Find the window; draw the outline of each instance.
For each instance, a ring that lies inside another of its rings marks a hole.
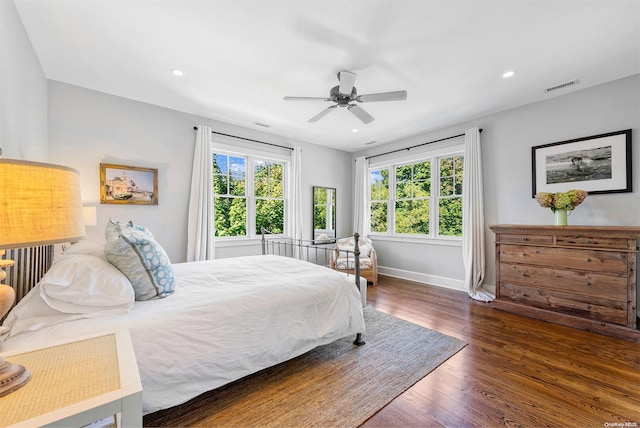
[[[428,157],[409,163],[400,163],[369,170],[369,178],[370,216],[371,232],[390,235],[440,237],[460,237],[462,233],[462,187],[463,155],[459,153]]]
[[[256,226],[255,230],[256,235],[261,234],[262,227],[275,233],[280,233],[284,232],[284,205],[283,164],[279,163],[260,160],[254,160],[254,189],[256,209]]]
[[[462,187],[463,155],[452,156],[440,158],[439,167],[439,201],[438,210],[439,226],[439,235],[446,236],[462,236]]]
[[[285,173],[288,163],[284,161],[275,161],[262,156],[250,155],[238,155],[214,150],[213,159],[213,184],[215,215],[215,237],[241,237],[252,238],[260,235],[262,226],[275,233],[283,233],[285,221]]]
[[[371,231],[385,233],[388,231],[388,216],[389,194],[389,169],[382,169],[380,170],[374,170],[370,171],[370,180],[371,218]]]
[[[400,234],[416,234],[429,235],[429,223],[431,175],[430,177],[431,165],[429,161],[395,167],[395,233]]]
[[[214,203],[215,211],[215,236],[246,236],[247,226],[247,213],[246,168],[247,160],[243,157],[238,157],[215,153],[213,157]]]

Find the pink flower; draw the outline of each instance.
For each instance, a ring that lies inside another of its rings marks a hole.
[[[539,204],[543,207],[548,208],[552,206],[553,198],[553,193],[543,192],[538,192],[540,193],[536,193],[535,197]]]

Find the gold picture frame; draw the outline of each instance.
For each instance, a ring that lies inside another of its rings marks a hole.
[[[100,165],[100,204],[147,205],[158,205],[158,169],[102,163]]]

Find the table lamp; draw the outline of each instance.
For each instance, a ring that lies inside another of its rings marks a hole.
[[[9,159],[0,159],[0,257],[4,255],[6,249],[22,248],[74,241],[85,238],[79,175],[77,171],[67,167],[49,164]],[[12,364],[0,357],[0,397],[16,390],[28,382],[30,375],[29,371],[22,366]],[[10,310],[15,298],[15,289],[5,284],[0,284],[0,319]],[[13,265],[13,261],[1,259],[0,264],[0,282],[6,277],[6,272],[2,269]]]

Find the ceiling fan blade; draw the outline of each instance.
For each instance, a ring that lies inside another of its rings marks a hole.
[[[368,124],[375,120],[375,118],[367,113],[366,111],[357,105],[353,104],[351,104],[347,106],[348,110],[350,111],[363,122],[363,123]]]
[[[320,113],[308,120],[308,122],[315,122],[317,121],[329,113],[334,109],[338,106],[337,105],[333,105],[322,111]]]
[[[339,93],[347,95],[351,95],[355,82],[357,75],[354,73],[346,71],[341,71],[338,73],[340,82],[339,85]]]
[[[283,97],[283,100],[298,101],[330,101],[330,99],[325,97],[300,97],[287,96]]]
[[[398,91],[379,93],[361,95],[357,97],[357,101],[362,102],[392,101],[397,100],[407,100],[407,91]]]

